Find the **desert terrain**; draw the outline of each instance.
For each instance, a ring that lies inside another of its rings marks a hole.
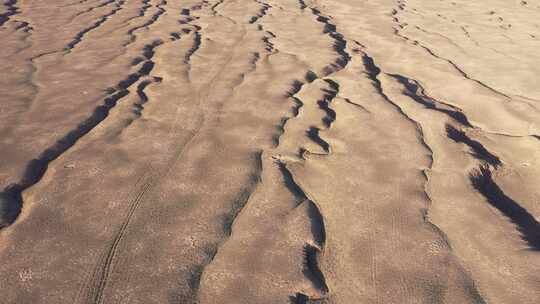
[[[214,303],[327,303],[356,304],[455,303],[540,304],[540,1],[534,0],[82,0],[0,0],[0,304],[69,303],[91,304]]]

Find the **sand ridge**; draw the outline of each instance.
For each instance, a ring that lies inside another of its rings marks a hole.
[[[540,298],[540,193],[536,186],[540,176],[540,94],[538,90],[539,4],[534,1],[491,0],[482,4],[466,1],[384,0],[380,1],[266,0],[81,0],[39,1],[7,0],[0,4],[1,61],[4,72],[0,80],[0,286],[2,303],[537,303]]]

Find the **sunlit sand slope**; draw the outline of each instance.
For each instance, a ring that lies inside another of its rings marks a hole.
[[[220,0],[1,0],[0,15],[0,303],[141,303],[224,303],[511,303],[534,304],[540,303],[540,37],[540,5],[539,1],[317,0]]]

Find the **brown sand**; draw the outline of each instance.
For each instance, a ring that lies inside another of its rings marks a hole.
[[[536,304],[540,302],[540,21],[540,3],[536,0],[434,0],[315,0],[311,1],[259,0],[1,0],[0,23],[0,303],[202,303],[511,303]]]

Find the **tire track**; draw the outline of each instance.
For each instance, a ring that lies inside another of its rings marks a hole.
[[[52,162],[69,149],[81,138],[94,128],[107,117],[110,110],[123,98],[129,94],[129,88],[145,74],[146,67],[144,65],[139,72],[130,75],[119,83],[111,92],[102,105],[98,106],[93,112],[91,116],[81,123],[74,129],[69,132],[54,144],[43,151],[39,156],[28,163],[21,179],[18,183],[7,186],[0,194],[0,205],[6,206],[7,214],[4,219],[4,223],[0,223],[0,228],[11,225],[17,218],[24,203],[22,197],[22,192],[39,182],[45,174],[50,163]]]
[[[90,303],[96,304],[103,303],[104,293],[118,253],[119,246],[123,239],[136,211],[139,207],[143,198],[158,181],[162,176],[157,172],[149,168],[143,177],[145,181],[134,200],[129,204],[128,211],[119,229],[112,240],[109,248],[104,256],[98,264],[91,279],[92,283],[86,282],[87,286],[92,285],[83,289],[87,290],[85,298]],[[142,115],[143,105],[149,100],[144,91],[147,86],[154,82],[161,82],[161,78],[157,77],[152,77],[143,81],[143,78],[149,76],[155,65],[153,59],[156,48],[165,43],[161,39],[156,39],[151,43],[146,45],[143,49],[143,55],[145,59],[139,71],[135,74],[130,75],[121,85],[128,88],[138,83],[136,91],[140,99],[139,103],[134,105],[135,116],[139,117]]]
[[[112,241],[112,244],[106,255],[101,267],[97,273],[99,278],[96,286],[90,289],[90,295],[89,302],[94,304],[103,303],[103,293],[105,289],[114,259],[120,243],[124,237],[128,227],[136,211],[141,203],[144,196],[154,184],[153,180],[150,177],[149,180],[144,183],[140,192],[130,206],[123,222],[118,232]]]
[[[114,88],[109,88],[109,96],[105,98],[104,103],[96,108],[94,110],[91,116],[81,123],[74,129],[70,131],[54,144],[43,151],[39,156],[28,163],[21,179],[16,183],[8,186],[0,192],[0,213],[0,228],[11,225],[17,218],[24,203],[22,196],[22,192],[39,182],[45,174],[50,163],[52,162],[69,149],[81,138],[106,119],[111,109],[115,107],[118,102],[130,93],[130,88],[141,79],[149,75],[155,65],[151,58],[155,55],[154,49],[165,42],[158,39],[147,45],[143,49],[143,57],[141,66],[138,71],[129,75],[118,83]]]
[[[185,144],[173,158],[165,171],[155,173],[149,177],[149,181],[144,184],[136,197],[130,205],[130,208],[118,232],[115,236],[110,247],[101,262],[97,266],[92,279],[93,282],[92,287],[87,288],[87,299],[93,304],[103,303],[104,295],[110,275],[114,267],[114,261],[118,255],[119,245],[124,238],[135,212],[139,207],[143,198],[159,181],[170,173],[175,164],[181,157],[188,146],[198,135],[200,130],[204,124],[204,116],[197,129],[191,135]],[[160,41],[147,46],[144,51],[145,57],[149,60],[153,57],[155,48],[164,42]],[[234,214],[238,214],[249,198],[251,191],[247,191],[244,199],[239,200],[239,206]],[[204,267],[200,267],[200,271],[194,274],[193,284],[198,285],[197,279],[203,271]],[[188,9],[182,9],[180,14],[190,16],[190,10]],[[209,86],[216,80],[218,75],[222,73],[224,68],[211,79]],[[145,69],[143,64],[143,69],[146,75],[153,69],[153,61],[150,68]],[[200,95],[201,90],[199,90],[199,105],[202,98],[207,98],[208,94],[204,97]],[[138,86],[143,89],[148,85],[143,82]],[[190,19],[186,22],[180,22],[180,24],[185,24],[196,19]],[[234,215],[231,220],[231,226],[235,217]],[[146,95],[142,95],[143,101]],[[175,126],[173,125],[171,132]]]

